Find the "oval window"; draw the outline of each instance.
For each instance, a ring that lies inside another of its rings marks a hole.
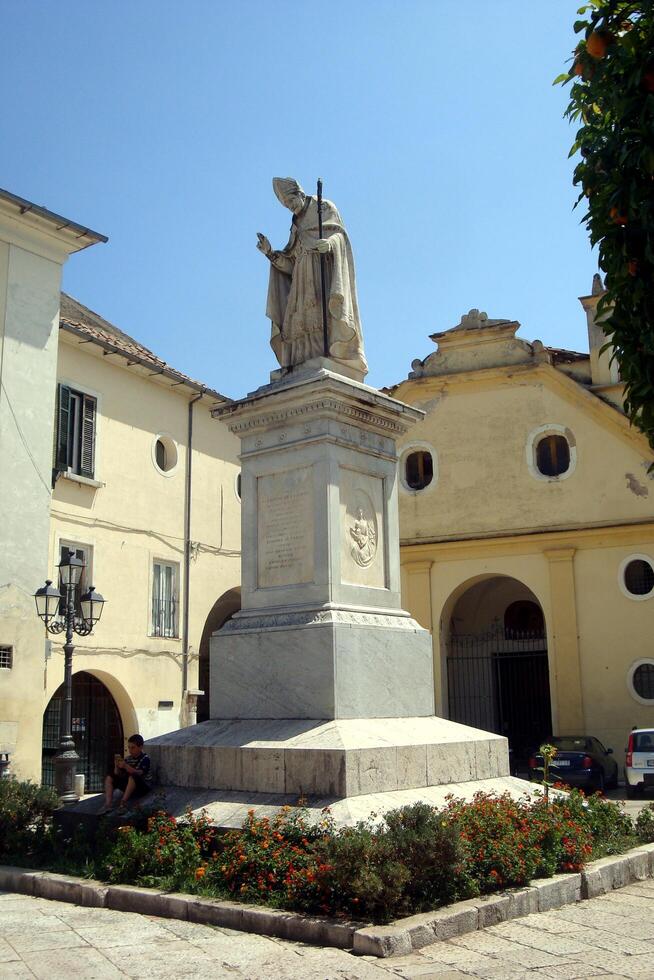
[[[645,700],[654,700],[654,663],[642,663],[634,670],[632,678],[632,685],[637,695]]]
[[[550,434],[540,439],[536,447],[536,465],[539,472],[545,476],[555,477],[566,473],[570,466],[570,448],[567,440],[562,435]]]
[[[625,587],[628,593],[635,596],[646,596],[654,591],[654,569],[651,563],[644,559],[638,558],[628,562],[624,569],[623,577]]]
[[[235,487],[235,491],[238,499],[241,500],[242,480],[242,476],[240,471],[236,477]]]
[[[162,473],[171,475],[177,464],[178,460],[178,454],[176,445],[174,441],[170,436],[164,434],[160,434],[156,436],[153,447],[153,459],[157,469]]]
[[[408,454],[405,460],[405,480],[407,487],[413,490],[420,490],[425,488],[432,482],[433,476],[433,460],[431,454],[425,450],[418,450]]]
[[[167,467],[166,464],[166,450],[164,444],[160,438],[156,442],[155,453],[156,461],[159,468],[165,471]]]

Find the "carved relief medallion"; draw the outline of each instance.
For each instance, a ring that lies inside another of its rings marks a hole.
[[[358,490],[356,494],[354,513],[349,519],[348,526],[350,553],[356,564],[362,567],[366,567],[372,563],[377,553],[377,533],[375,512],[370,500],[365,492]]]

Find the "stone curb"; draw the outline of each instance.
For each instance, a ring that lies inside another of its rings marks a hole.
[[[96,881],[0,865],[0,889],[90,907],[102,907],[223,927],[297,941],[352,950],[358,954],[385,958],[404,955],[434,943],[536,912],[550,910],[607,893],[635,882],[654,877],[654,844],[644,844],[622,855],[600,859],[589,864],[584,871],[535,880],[525,887],[461,902],[432,912],[410,916],[385,926],[363,926],[273,909],[125,885],[107,885]]]
[[[333,920],[244,904],[127,885],[108,885],[89,879],[82,879],[51,873],[0,865],[0,890],[8,891],[86,906],[104,908],[201,923],[325,946],[351,949],[357,924],[337,922]]]
[[[354,953],[384,957],[406,955],[427,945],[531,913],[547,911],[603,894],[647,878],[654,878],[654,844],[644,844],[622,855],[600,859],[591,863],[580,873],[560,874],[548,879],[535,879],[526,886],[495,895],[460,902],[436,911],[404,918],[386,926],[371,926],[357,929],[354,934]]]

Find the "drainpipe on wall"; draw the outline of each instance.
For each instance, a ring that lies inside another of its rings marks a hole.
[[[185,485],[184,522],[183,616],[182,651],[182,703],[184,714],[188,720],[188,678],[189,654],[189,619],[190,597],[190,560],[191,542],[190,538],[191,524],[192,478],[193,424],[193,410],[195,403],[203,397],[204,391],[192,398],[188,404],[187,447]]]

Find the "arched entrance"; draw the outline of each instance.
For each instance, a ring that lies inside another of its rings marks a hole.
[[[241,607],[241,592],[240,587],[235,587],[222,595],[214,604],[208,616],[203,629],[199,650],[198,680],[199,688],[205,692],[202,696],[198,697],[197,710],[197,722],[209,720],[210,714],[209,694],[210,690],[210,641],[212,634],[221,628]]]
[[[89,673],[82,671],[72,675],[72,733],[80,760],[78,771],[85,774],[85,792],[100,792],[103,788],[104,780],[115,753],[124,754],[125,748],[122,721],[115,701],[108,689],[100,680]],[[54,786],[54,758],[59,747],[61,714],[63,709],[64,687],[62,683],[51,699],[44,713],[42,755],[42,781],[44,785]]]
[[[507,576],[493,576],[471,584],[457,599],[444,626],[448,715],[451,720],[506,736],[517,760],[522,759],[552,733],[552,723],[547,642],[544,616],[537,598],[523,583]]]

